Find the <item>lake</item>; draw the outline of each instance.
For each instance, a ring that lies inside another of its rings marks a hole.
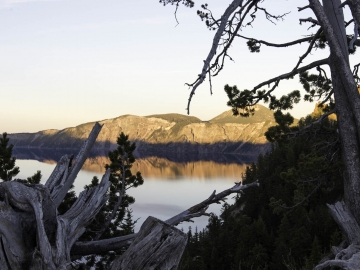
[[[144,179],[144,184],[137,188],[128,189],[128,193],[136,199],[135,203],[131,205],[133,212],[134,220],[139,219],[134,231],[137,231],[148,216],[152,216],[165,220],[185,210],[209,197],[214,190],[220,192],[233,186],[235,182],[241,180],[242,174],[251,160],[256,161],[256,156],[248,156],[243,158],[235,157],[217,157],[216,160],[222,160],[222,162],[210,160],[200,160],[194,159],[188,162],[182,158],[181,161],[160,157],[153,156],[144,158],[138,158],[132,169],[133,173],[140,171]],[[56,165],[58,157],[54,158],[47,156],[35,155],[31,155],[31,159],[27,159],[29,155],[25,155],[20,152],[14,152],[17,159],[16,164],[20,169],[20,173],[15,177],[24,179],[34,174],[37,170],[41,170],[43,183],[47,180]],[[76,193],[81,192],[86,184],[89,184],[93,176],[97,176],[100,180],[105,170],[104,165],[109,162],[106,156],[93,156],[87,159],[74,184]],[[200,230],[207,226],[208,217],[194,218],[194,223],[186,222],[177,226],[187,231],[189,226],[196,227]],[[216,204],[210,206],[207,212],[220,213],[221,205]],[[230,195],[227,202],[233,202]]]

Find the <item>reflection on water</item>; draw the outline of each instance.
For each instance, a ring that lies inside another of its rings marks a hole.
[[[134,219],[141,218],[136,226],[137,231],[145,219],[150,215],[165,220],[171,217],[209,197],[213,190],[220,192],[231,187],[234,181],[238,181],[246,168],[247,164],[233,162],[234,159],[242,160],[239,157],[232,158],[230,163],[218,162],[211,160],[201,160],[193,159],[186,162],[182,157],[181,162],[176,162],[176,159],[169,160],[168,158],[151,156],[146,158],[138,158],[136,162],[133,166],[133,172],[140,171],[145,179],[144,186],[128,190],[129,194],[135,197],[136,202],[131,207],[134,212]],[[17,164],[20,168],[19,178],[25,178],[34,174],[37,170],[41,170],[43,175],[44,183],[50,175],[57,162],[63,154],[57,153],[54,158],[50,155],[42,156],[38,153],[22,153],[18,151],[14,154],[18,158]],[[93,176],[101,177],[105,170],[104,165],[110,162],[106,156],[94,156],[87,159],[74,184],[76,193],[81,192],[86,184],[89,184]],[[196,218],[194,224],[185,223],[178,226],[187,230],[188,226],[197,227],[201,229],[205,227],[207,223],[207,217]],[[214,205],[209,208],[209,211],[219,214],[221,205]],[[226,157],[218,157],[218,160],[226,160]]]
[[[140,171],[144,177],[151,178],[163,178],[170,179],[187,178],[191,179],[195,178],[200,179],[210,179],[223,177],[225,179],[231,178],[232,179],[237,179],[241,178],[241,174],[245,171],[247,164],[238,164],[234,163],[228,164],[218,163],[211,161],[182,162],[180,163],[157,157],[149,157],[145,158],[137,159],[132,168],[133,173]],[[103,173],[105,172],[105,164],[109,164],[109,160],[107,157],[101,156],[99,157],[88,158],[85,162],[82,169],[90,172]],[[56,161],[52,160],[43,160],[44,163],[51,164],[56,164]]]

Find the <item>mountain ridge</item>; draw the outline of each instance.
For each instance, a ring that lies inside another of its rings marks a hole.
[[[196,117],[172,113],[166,114],[157,114],[145,116],[128,115],[124,115],[114,118],[99,121],[99,123],[104,125],[98,137],[96,144],[94,148],[98,150],[110,150],[116,148],[116,140],[121,131],[129,135],[129,139],[137,142],[137,150],[141,152],[158,151],[186,152],[233,153],[237,153],[252,152],[252,144],[257,152],[263,152],[267,150],[269,146],[264,135],[265,131],[271,126],[276,124],[273,116],[273,112],[261,105],[255,105],[256,114],[247,118],[234,117],[229,115],[231,110],[225,112],[208,121],[203,121]],[[48,129],[33,133],[19,133],[9,134],[10,142],[17,148],[48,148],[63,149],[80,148],[84,140],[86,140],[95,122],[94,121],[67,128],[60,130]],[[255,116],[258,111],[259,116]]]

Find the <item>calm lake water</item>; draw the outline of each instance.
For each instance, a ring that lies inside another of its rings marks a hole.
[[[243,163],[219,163],[211,160],[205,161],[201,160],[188,162],[183,162],[170,161],[169,159],[156,157],[142,158],[137,160],[132,169],[133,173],[137,171],[141,172],[145,181],[143,185],[137,188],[128,189],[128,193],[136,199],[135,203],[131,207],[133,210],[134,219],[139,219],[135,229],[138,231],[141,225],[149,215],[165,220],[183,211],[207,198],[214,190],[220,192],[233,186],[235,181],[239,181],[248,164]],[[18,155],[16,165],[20,167],[20,172],[16,178],[26,178],[33,175],[37,170],[41,170],[43,183],[47,180],[56,164],[56,160],[38,157],[39,160],[29,159],[20,159],[22,155]],[[102,156],[90,158],[86,161],[75,182],[75,190],[77,194],[82,191],[84,186],[89,183],[94,176],[101,178],[104,172],[104,166],[108,161],[107,157]],[[187,231],[189,226],[196,227],[200,230],[207,226],[208,217],[194,218],[194,223],[185,222],[177,226]],[[220,213],[221,205],[216,204],[209,207],[208,212]],[[228,201],[229,203],[233,201],[229,195]]]

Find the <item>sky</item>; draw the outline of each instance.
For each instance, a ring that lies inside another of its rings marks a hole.
[[[89,122],[112,118],[127,114],[143,116],[154,114],[173,113],[185,114],[189,90],[185,83],[193,83],[201,71],[203,62],[210,50],[214,32],[207,29],[196,13],[202,3],[198,0],[194,9],[180,7],[177,13],[178,25],[174,16],[175,7],[162,5],[156,0],[0,0],[0,133],[34,132],[47,129],[61,129]],[[204,120],[209,120],[230,108],[226,106],[227,98],[223,89],[225,84],[237,85],[239,89],[250,89],[259,83],[291,70],[307,48],[306,44],[284,49],[262,48],[261,53],[251,55],[244,41],[237,40],[229,51],[235,62],[227,61],[223,72],[212,80],[214,95],[210,95],[208,80],[199,87],[191,103],[190,114]],[[273,24],[259,15],[253,26],[244,28],[241,34],[273,42],[286,42],[314,32],[314,28],[307,31],[309,24],[299,25],[298,17],[306,18],[312,15],[306,10],[298,15],[297,6],[305,6],[308,1],[298,0],[295,7],[290,0],[272,0],[269,9],[275,13],[290,12],[284,21]],[[293,90],[302,90],[296,78],[282,83],[276,93],[281,95]],[[301,102],[292,112],[295,117],[299,118],[311,112],[315,105]],[[208,0],[208,4],[217,17],[231,1]],[[326,57],[329,52],[317,50],[304,64]]]

